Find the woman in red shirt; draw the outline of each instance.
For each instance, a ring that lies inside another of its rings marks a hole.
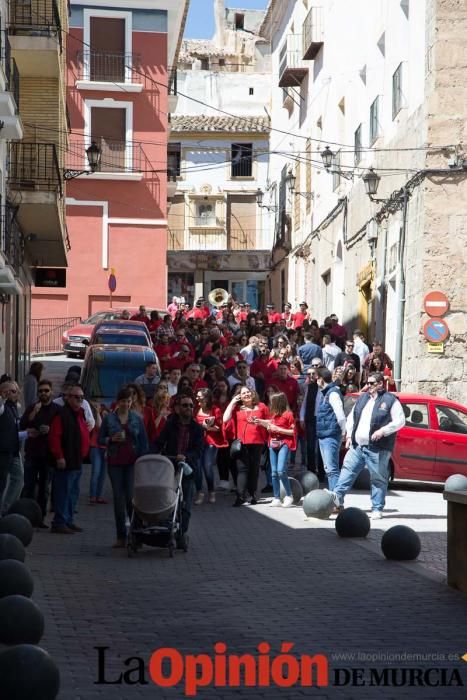
[[[287,464],[289,452],[296,450],[296,423],[295,418],[288,405],[286,396],[282,391],[272,395],[270,399],[270,418],[266,420],[254,418],[256,424],[263,426],[268,432],[268,444],[269,448],[273,490],[274,497],[270,505],[288,507],[293,506],[293,500],[287,472]],[[286,495],[282,504],[280,498],[280,486],[281,482],[284,487]]]
[[[257,505],[256,494],[261,454],[262,449],[267,439],[267,432],[261,424],[256,423],[255,419],[265,420],[270,416],[267,407],[259,401],[257,393],[242,385],[228,405],[224,413],[223,422],[228,423],[232,421],[234,437],[242,442],[241,452],[237,459],[237,498],[233,505],[238,508],[246,501],[246,492],[249,492],[251,505]]]
[[[216,464],[218,449],[226,447],[228,444],[224,435],[222,416],[221,410],[214,404],[212,392],[209,389],[203,388],[196,391],[196,399],[199,407],[196,412],[195,419],[204,430],[204,448],[201,460],[201,468],[195,471],[195,483],[197,494],[193,504],[200,505],[204,499],[204,492],[202,491],[203,479],[203,473],[207,484],[209,503],[215,503],[214,482],[214,467]]]

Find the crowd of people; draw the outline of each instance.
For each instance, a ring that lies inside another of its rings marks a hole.
[[[358,429],[355,443],[355,427],[359,421],[352,410],[350,427],[344,411],[344,396],[362,391],[368,402],[395,390],[391,361],[377,340],[370,347],[359,328],[350,333],[333,313],[320,324],[312,318],[304,301],[294,313],[288,303],[280,313],[269,303],[264,313],[255,311],[246,303],[230,302],[211,308],[202,297],[191,307],[174,299],[163,317],[155,311],[148,313],[143,305],[132,318],[147,323],[159,362],[150,362],[142,375],[124,387],[115,387],[116,403],[110,407],[87,401],[79,381],[79,367],[70,369],[59,397],[53,398],[52,383],[43,376],[43,364],[34,361],[24,382],[22,411],[19,386],[7,376],[0,378],[0,508],[4,514],[20,494],[37,499],[43,514],[42,528],[49,527],[45,522],[50,501],[54,513],[50,531],[60,534],[75,534],[82,530],[75,522],[84,459],[90,459],[89,505],[106,504],[103,493],[107,473],[112,486],[116,532],[115,547],[125,547],[127,519],[131,511],[134,462],[147,452],[163,453],[190,467],[183,477],[183,531],[188,530],[192,504],[215,503],[217,493],[234,491],[233,506],[255,505],[264,493],[272,494],[271,506],[291,507],[293,501],[288,478],[289,469],[311,470],[335,496],[336,509],[341,508],[348,483],[340,485],[340,448],[346,434],[354,448],[362,445]],[[394,412],[382,425],[386,437],[399,429],[401,420]],[[259,469],[266,471],[266,486],[258,493]],[[381,486],[374,510],[381,511],[385,504]],[[391,407],[400,402],[387,400],[382,405]],[[286,495],[281,499],[281,484]]]

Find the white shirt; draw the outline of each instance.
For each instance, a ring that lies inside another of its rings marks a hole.
[[[246,381],[245,382],[245,386],[249,388],[251,390],[256,391],[256,385],[255,380],[251,377],[247,377]],[[228,376],[228,381],[231,388],[241,383],[240,379],[233,375]]]
[[[91,432],[95,426],[95,420],[89,403],[85,398],[81,404],[83,409],[87,426],[89,431]],[[63,397],[59,397],[52,402],[60,406],[64,406],[65,402]]]
[[[378,395],[374,398],[370,396],[370,400],[366,404],[362,411],[355,435],[355,440],[358,445],[363,446],[368,445],[370,441],[370,431],[371,419],[376,399]],[[390,411],[391,418],[391,422],[381,428],[384,436],[389,435],[397,431],[405,425],[405,416],[400,402],[397,399],[393,404]],[[355,405],[347,419],[346,428],[347,438],[351,437],[354,423],[354,415]]]
[[[343,436],[345,436],[346,430],[346,417],[344,412],[343,405],[341,398],[338,394],[339,393],[332,391],[329,396],[329,402],[335,414],[340,428]]]
[[[369,353],[369,349],[367,345],[360,339],[356,337],[354,340],[354,352],[359,356],[361,369],[363,366],[364,361]]]
[[[170,382],[167,383],[167,384],[169,396],[171,397],[175,395],[177,393],[178,389],[178,384],[174,384]]]
[[[331,344],[324,345],[322,349],[323,362],[328,370],[333,371],[335,366],[335,359],[337,355],[341,352],[340,348],[334,343],[329,343]]]
[[[242,357],[248,365],[252,364],[254,360],[254,349],[252,345],[248,345],[246,346],[240,350],[240,353]]]

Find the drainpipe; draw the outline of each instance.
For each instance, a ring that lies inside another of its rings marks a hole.
[[[405,307],[406,293],[405,268],[405,250],[407,221],[408,199],[408,193],[406,188],[404,188],[403,195],[403,217],[400,241],[399,262],[399,279],[397,299],[396,339],[396,344],[394,368],[394,378],[398,392],[401,390],[402,356]]]

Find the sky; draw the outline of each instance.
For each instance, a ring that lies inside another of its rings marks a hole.
[[[214,4],[214,0],[190,0],[190,6],[185,33],[185,38],[194,39],[211,39],[214,33],[214,15],[213,10]],[[225,7],[231,8],[250,9],[265,9],[268,4],[268,0],[225,0]]]

